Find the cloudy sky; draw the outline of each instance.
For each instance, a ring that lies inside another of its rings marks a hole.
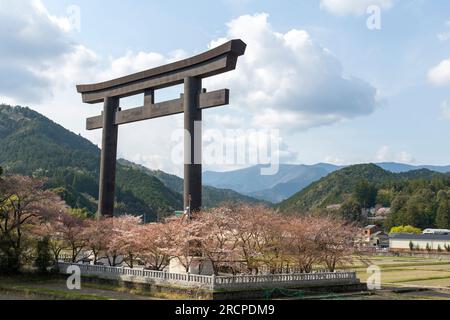
[[[74,84],[96,82],[157,66],[202,52],[230,39],[240,38],[248,44],[246,55],[240,60],[236,71],[204,81],[204,86],[211,90],[227,87],[231,89],[231,105],[204,112],[205,129],[280,129],[281,162],[311,164],[321,162],[344,164],[390,161],[418,164],[450,164],[450,2],[443,0],[282,0],[155,1],[83,0],[0,0],[0,102],[29,106],[69,129],[86,137],[96,144],[100,143],[100,131],[89,132],[85,130],[85,118],[99,114],[102,105],[83,105]],[[120,126],[119,155],[152,168],[180,174],[182,167],[172,162],[171,157],[175,142],[170,140],[174,129],[183,127],[180,116]],[[179,97],[181,87],[158,92],[157,100]],[[373,7],[380,9],[380,29],[368,28],[367,20],[374,22]],[[142,97],[121,100],[123,108],[141,105]],[[209,169],[227,170],[235,167],[220,165]]]

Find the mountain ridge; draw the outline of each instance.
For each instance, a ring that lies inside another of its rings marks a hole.
[[[428,169],[420,169],[406,172],[396,173],[388,171],[375,164],[363,164],[350,166],[334,172],[327,176],[313,183],[304,189],[277,205],[280,210],[286,212],[290,211],[305,212],[335,204],[340,204],[346,201],[349,195],[354,192],[356,184],[361,181],[366,181],[375,186],[381,186],[399,183],[406,181],[430,181],[434,179],[444,178],[448,178],[450,175],[432,171]]]
[[[206,171],[204,174],[204,184],[212,186],[230,189],[249,196],[274,203],[278,203],[287,199],[311,184],[336,171],[349,166],[350,165],[342,166],[324,163],[320,163],[312,165],[281,164],[279,173],[271,177],[261,177],[260,172],[261,166],[254,166],[238,170],[226,172],[220,172]],[[395,173],[401,173],[423,169],[427,169],[442,173],[450,172],[450,166],[416,165],[411,165],[392,162],[376,163],[375,164],[385,170]]]

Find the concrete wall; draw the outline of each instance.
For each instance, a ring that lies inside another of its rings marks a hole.
[[[211,262],[203,259],[201,258],[193,258],[193,262],[192,260],[189,270],[190,275],[191,274],[202,275],[210,276],[214,274],[213,267]],[[170,260],[170,262],[168,270],[170,273],[186,273],[186,268],[180,263],[179,259],[175,258],[174,258]]]
[[[390,250],[410,250],[410,242],[414,243],[414,248],[418,248],[416,247],[419,246],[420,250],[426,250],[427,244],[431,247],[431,250],[435,251],[439,250],[438,249],[440,245],[441,250],[445,251],[445,247],[446,245],[450,245],[450,241],[446,241],[424,240],[419,240],[397,239],[392,239],[391,237],[390,242]]]

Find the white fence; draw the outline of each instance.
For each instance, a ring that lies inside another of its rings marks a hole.
[[[200,288],[212,290],[234,290],[257,289],[317,287],[324,286],[355,285],[359,283],[355,272],[333,272],[286,274],[264,275],[213,276],[196,275],[192,274],[171,273],[167,272],[127,268],[58,262],[57,266],[62,273],[66,273],[68,267],[72,265],[78,266],[83,276],[95,276],[104,279],[108,279],[128,281],[132,282],[165,285],[173,285],[179,287],[196,288]]]

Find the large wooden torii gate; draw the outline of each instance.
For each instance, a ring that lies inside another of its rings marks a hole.
[[[230,71],[236,68],[238,57],[245,53],[246,44],[237,38],[211,50],[190,58],[134,74],[101,83],[77,86],[77,91],[82,94],[82,99],[84,103],[94,104],[103,102],[104,106],[102,115],[87,119],[87,130],[103,129],[100,171],[98,207],[98,216],[113,216],[114,212],[115,186],[118,131],[119,125],[150,119],[184,113],[184,126],[185,130],[184,145],[185,160],[184,171],[184,208],[189,206],[192,211],[198,211],[202,205],[202,171],[200,146],[195,144],[196,139],[201,139],[201,131],[194,127],[196,122],[202,122],[202,109],[221,106],[229,104],[229,90],[225,89],[207,93],[202,87],[202,79]],[[184,92],[179,99],[154,104],[155,90],[165,88],[184,83]],[[119,108],[120,98],[131,96],[144,93],[144,106],[138,108],[123,110]]]

